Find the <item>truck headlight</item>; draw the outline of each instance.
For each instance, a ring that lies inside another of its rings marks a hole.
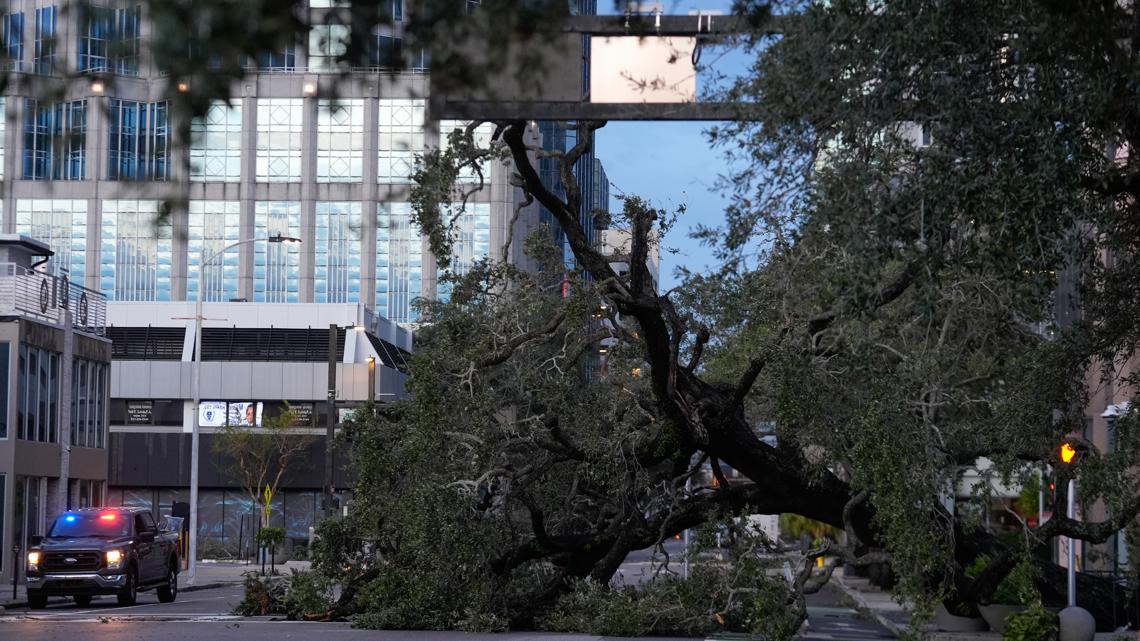
[[[41,552],[37,551],[32,551],[27,554],[27,565],[28,569],[33,570],[37,570],[41,559]]]
[[[121,550],[110,550],[105,553],[106,566],[110,569],[118,569],[121,565],[123,556]]]

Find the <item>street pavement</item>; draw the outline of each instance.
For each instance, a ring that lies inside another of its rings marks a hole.
[[[114,596],[97,597],[90,606],[80,607],[66,599],[53,599],[47,609],[34,611],[10,603],[6,616],[0,616],[0,641],[121,641],[159,638],[165,641],[212,639],[251,641],[280,641],[288,639],[320,639],[324,641],[593,641],[604,637],[545,633],[473,634],[447,632],[365,631],[352,629],[346,624],[285,622],[265,617],[239,617],[232,614],[233,607],[242,599],[242,573],[252,567],[234,563],[205,563],[198,566],[197,589],[181,592],[173,604],[160,604],[154,591],[140,592],[137,606],[118,607]],[[894,639],[895,635],[874,621],[865,619],[847,604],[851,602],[836,585],[830,585],[818,594],[809,596],[809,626],[799,637],[805,641],[873,641]],[[637,582],[644,579],[651,562],[651,552],[635,553],[621,570],[626,581]],[[666,546],[671,557],[679,558],[682,546],[681,541],[669,541]],[[746,635],[719,635],[716,639],[733,640],[759,638]],[[307,564],[292,562],[280,570],[287,572],[295,566],[299,569]],[[656,641],[669,641],[657,636]]]
[[[279,622],[267,617],[240,617],[230,614],[242,596],[241,586],[228,586],[184,593],[172,604],[160,604],[153,592],[140,593],[138,605],[118,608],[113,597],[98,597],[90,606],[80,607],[70,603],[54,603],[44,610],[13,609],[0,619],[0,639],[22,641],[121,641],[157,638],[169,641],[208,639],[251,641],[280,641],[288,639],[319,639],[327,641],[590,641],[605,638],[596,636],[541,633],[478,634],[447,632],[368,631],[351,629],[347,624]],[[809,600],[810,628],[800,637],[806,641],[873,641],[893,639],[892,635],[876,623],[862,620],[855,611],[842,605],[836,592],[829,588]],[[722,635],[717,639],[749,639],[743,635]],[[669,641],[658,636],[657,641]]]

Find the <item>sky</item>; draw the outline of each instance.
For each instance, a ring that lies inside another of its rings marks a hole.
[[[661,283],[663,292],[678,284],[674,271],[680,265],[695,271],[704,271],[714,260],[711,250],[688,237],[689,232],[698,222],[708,226],[718,226],[724,221],[724,210],[728,203],[726,196],[715,190],[717,178],[729,170],[721,149],[711,148],[703,132],[716,123],[700,122],[611,122],[596,134],[597,156],[602,162],[610,180],[611,212],[619,212],[622,206],[617,196],[627,194],[640,196],[656,207],[671,211],[683,204],[688,208],[665,239],[661,254]],[[729,12],[731,1],[708,0],[703,2],[664,3],[665,13],[675,15],[698,9]],[[717,68],[725,74],[744,70],[746,62],[741,54],[720,59]],[[701,55],[703,64],[715,58],[707,52]],[[610,13],[602,7],[599,1],[599,13]]]

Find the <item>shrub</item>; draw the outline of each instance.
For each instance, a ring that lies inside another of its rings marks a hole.
[[[1039,594],[1036,588],[1037,569],[1031,560],[1025,559],[1017,564],[996,588],[991,598],[991,602],[995,604],[1016,605],[1029,605],[1039,601]],[[989,556],[980,553],[966,570],[966,575],[971,578],[978,577],[991,561]]]
[[[304,620],[314,615],[325,615],[333,607],[332,586],[329,580],[316,573],[309,571],[300,571],[293,569],[291,575],[285,579],[286,591],[282,600],[286,617],[290,620]]]
[[[1056,641],[1058,637],[1059,626],[1058,615],[1045,609],[1040,602],[1035,602],[1026,610],[1008,615],[1007,626],[1003,635],[1003,641]]]
[[[244,594],[242,600],[235,608],[233,613],[244,616],[284,615],[291,620],[303,620],[308,615],[327,613],[332,607],[332,589],[330,581],[315,572],[293,570],[290,576],[262,576],[255,572],[244,573]]]
[[[244,575],[244,594],[242,600],[235,608],[233,613],[244,616],[261,616],[275,614],[282,614],[286,612],[284,601],[288,588],[285,577],[275,576],[262,576],[255,572],[248,572]]]

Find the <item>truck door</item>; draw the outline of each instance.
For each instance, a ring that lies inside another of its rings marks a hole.
[[[157,580],[156,573],[157,544],[154,538],[156,530],[153,526],[153,521],[148,513],[135,513],[134,517],[136,549],[138,557],[138,581],[143,584],[150,583]],[[144,540],[143,535],[150,532],[149,540]]]

